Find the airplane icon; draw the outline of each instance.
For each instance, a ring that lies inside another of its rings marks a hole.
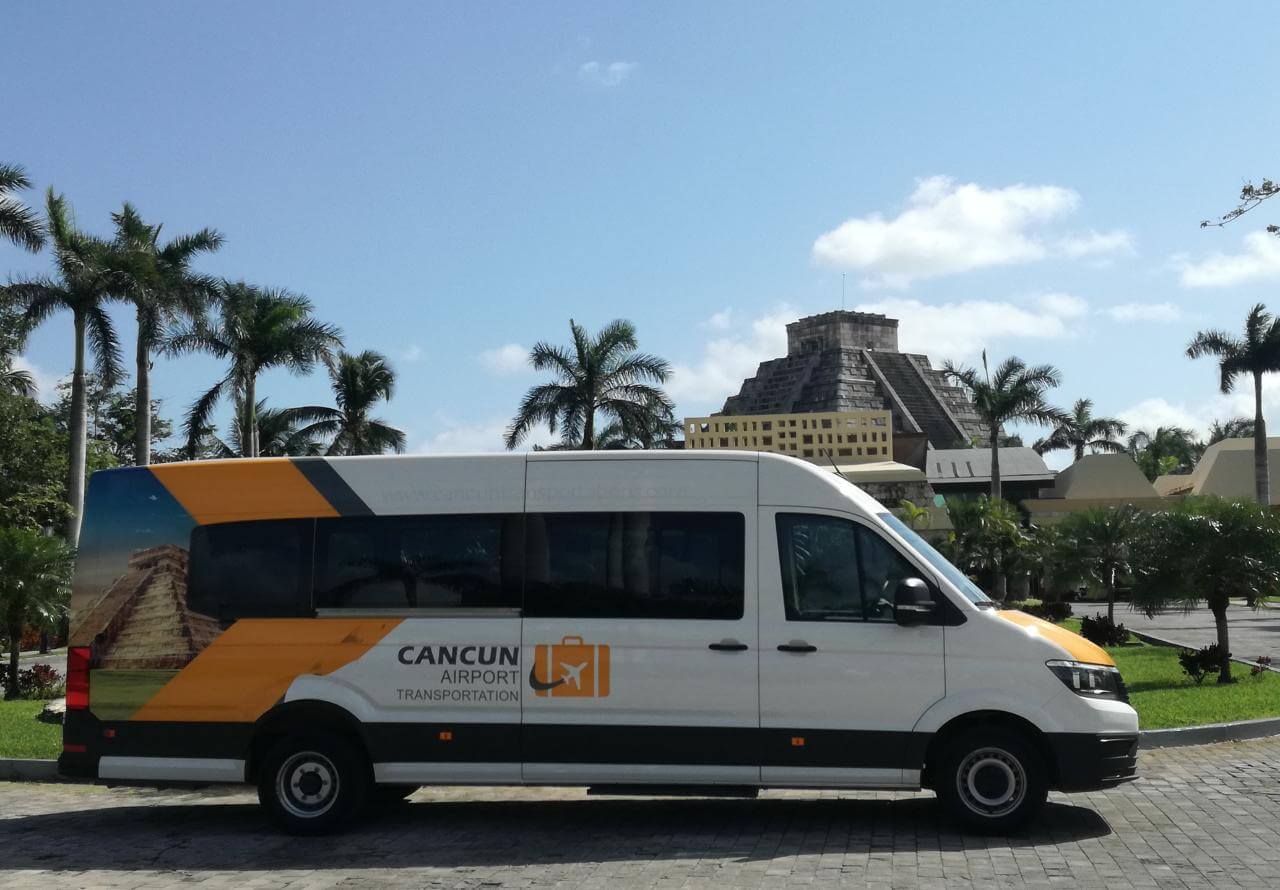
[[[581,689],[581,674],[589,662],[585,662],[575,665],[561,662],[560,666],[562,670],[567,676],[567,680],[573,684],[576,689]]]

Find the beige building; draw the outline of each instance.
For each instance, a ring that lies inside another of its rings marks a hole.
[[[1160,494],[1170,497],[1193,495],[1211,495],[1252,500],[1255,496],[1253,438],[1236,438],[1219,441],[1208,447],[1190,474],[1160,476],[1155,480],[1155,488]],[[1274,505],[1280,504],[1280,437],[1271,437],[1267,439],[1270,490],[1269,504]]]
[[[1051,488],[1042,489],[1039,498],[1022,500],[1022,506],[1037,524],[1053,524],[1073,512],[1093,507],[1113,507],[1128,504],[1148,509],[1157,509],[1168,504],[1128,454],[1090,454],[1058,473]]]
[[[827,464],[833,461],[841,465],[892,461],[893,435],[890,411],[885,410],[857,410],[851,411],[745,415],[718,415],[686,418],[684,422],[685,449],[728,449],[773,452]]]

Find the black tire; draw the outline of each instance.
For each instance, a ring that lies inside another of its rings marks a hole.
[[[1004,834],[1021,829],[1038,814],[1047,799],[1048,779],[1045,763],[1035,745],[1024,736],[1014,731],[998,729],[974,729],[962,734],[947,745],[933,769],[933,784],[938,797],[951,816],[967,828],[983,833]]]
[[[366,757],[352,744],[340,736],[317,733],[288,736],[275,744],[264,759],[259,773],[258,790],[260,802],[274,822],[287,833],[295,835],[323,835],[340,828],[361,811],[368,795],[371,769]]]

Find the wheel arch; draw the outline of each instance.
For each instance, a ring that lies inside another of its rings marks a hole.
[[[370,749],[363,725],[357,717],[344,708],[329,702],[317,700],[293,700],[278,704],[262,716],[255,724],[246,765],[246,781],[257,782],[259,768],[271,747],[281,739],[298,732],[329,732],[342,737],[354,744],[371,765]]]
[[[1050,785],[1055,785],[1058,780],[1058,766],[1055,754],[1044,732],[1028,719],[1011,712],[987,709],[969,712],[951,718],[932,734],[925,747],[921,783],[926,787],[932,787],[932,772],[938,760],[952,740],[973,729],[994,729],[1014,732],[1030,741],[1041,756],[1046,768]]]

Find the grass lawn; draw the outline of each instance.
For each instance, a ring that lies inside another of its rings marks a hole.
[[[55,759],[61,751],[62,726],[44,723],[35,719],[45,704],[41,701],[0,701],[0,758]]]
[[[1248,665],[1233,664],[1234,684],[1219,686],[1211,676],[1198,686],[1182,670],[1177,658],[1178,649],[1133,642],[1119,647],[1108,647],[1130,692],[1131,704],[1138,711],[1141,729],[1156,729],[1280,716],[1280,674],[1265,672],[1260,676],[1251,678]],[[1068,619],[1061,624],[1078,633],[1078,619]]]

